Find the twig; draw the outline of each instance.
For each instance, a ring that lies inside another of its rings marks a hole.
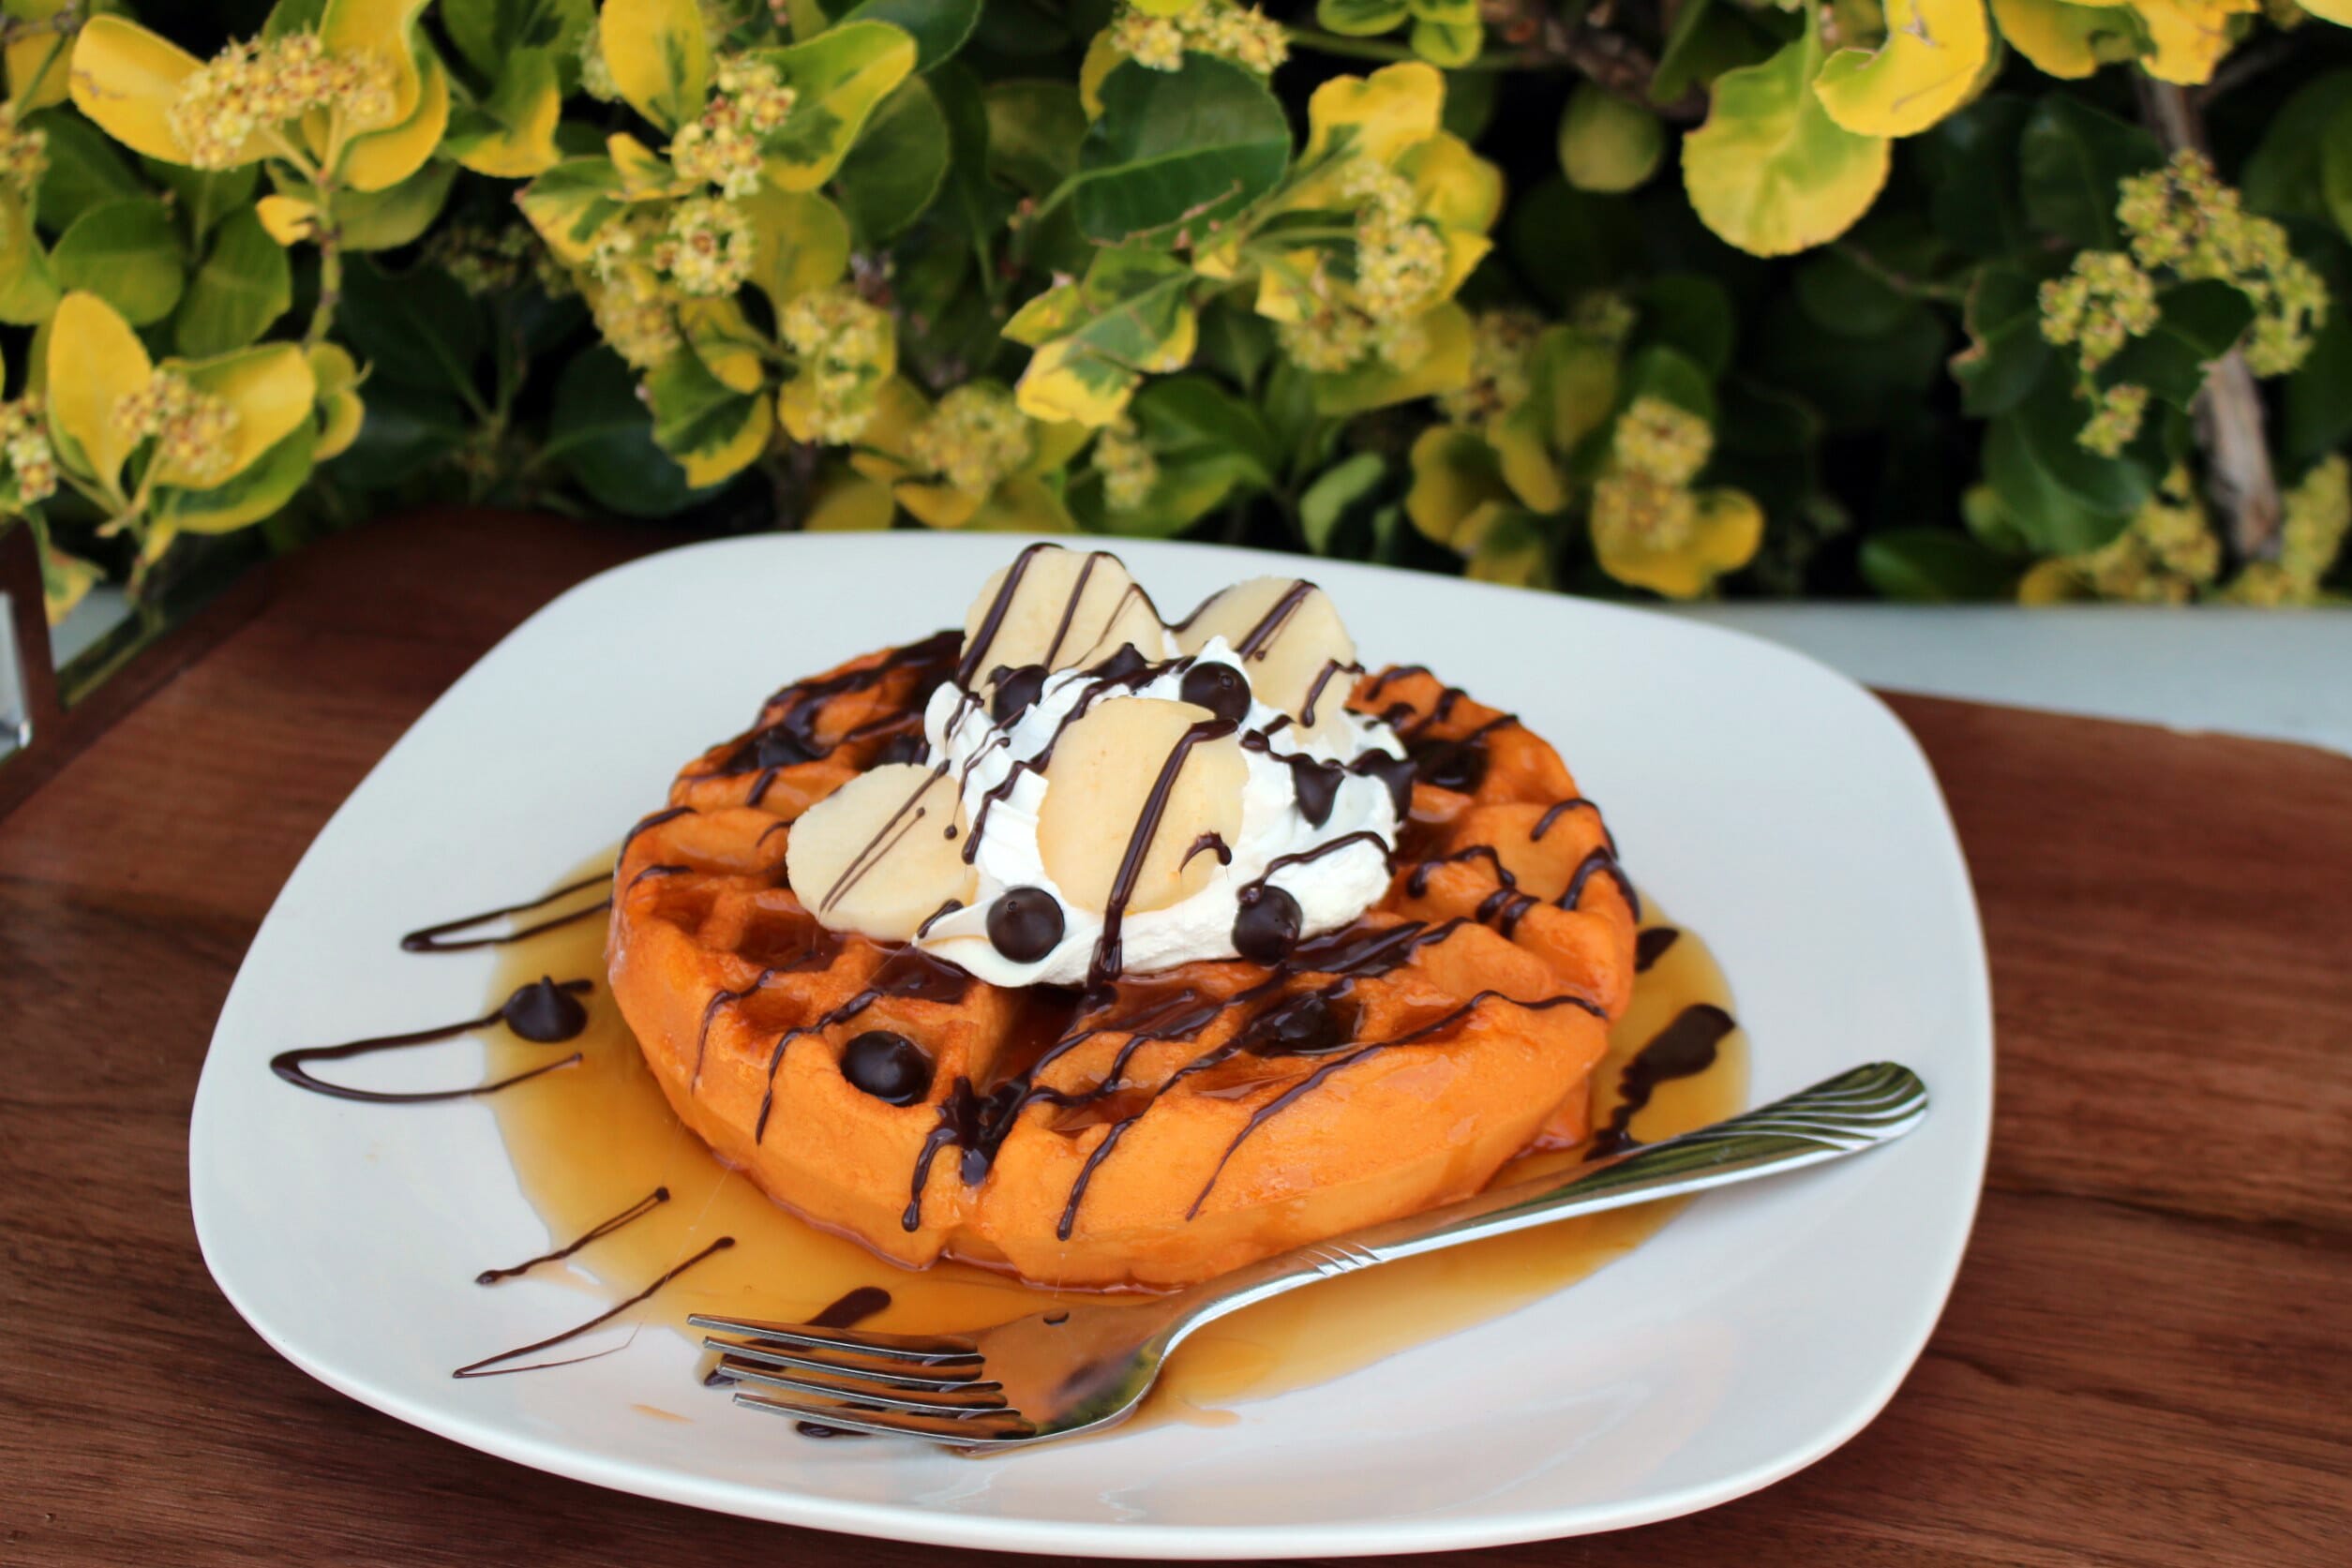
[[[2194,406],[2196,438],[2205,457],[2206,494],[2225,521],[2230,545],[2240,559],[2250,560],[2275,554],[2282,508],[2280,492],[2266,439],[2265,413],[2254,375],[2240,350],[2233,349],[2210,367]],[[2188,150],[2210,157],[2198,107],[2180,86],[2141,74],[2136,77],[2142,113],[2169,154]]]

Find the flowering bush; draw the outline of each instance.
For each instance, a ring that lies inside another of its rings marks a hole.
[[[1235,538],[1592,591],[2315,602],[2343,583],[2352,382],[2352,0],[277,0],[133,7],[112,0],[0,0],[0,508],[38,533],[54,613],[110,574],[139,586],[189,537],[264,525],[278,545],[396,504],[445,496],[746,526],[990,528]]]

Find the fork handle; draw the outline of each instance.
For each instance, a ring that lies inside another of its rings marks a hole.
[[[1177,1298],[1186,1331],[1239,1307],[1341,1274],[1566,1218],[1693,1193],[1846,1157],[1904,1136],[1923,1121],[1929,1102],[1925,1086],[1910,1068],[1890,1062],[1855,1068],[1789,1097],[1611,1159],[1535,1181],[1483,1191],[1461,1202],[1302,1247],[1193,1287]]]

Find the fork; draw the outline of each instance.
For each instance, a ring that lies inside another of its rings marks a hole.
[[[1577,1216],[1685,1195],[1841,1157],[1900,1138],[1925,1119],[1928,1092],[1913,1072],[1894,1063],[1861,1066],[1771,1104],[1568,1172],[1484,1191],[1460,1202],[1302,1247],[1138,1306],[1064,1306],[964,1335],[913,1336],[699,1314],[687,1320],[723,1357],[713,1379],[773,1392],[735,1391],[737,1404],[838,1430],[913,1438],[975,1451],[995,1452],[1110,1426],[1133,1413],[1172,1350],[1199,1326],[1245,1307],[1338,1275]]]

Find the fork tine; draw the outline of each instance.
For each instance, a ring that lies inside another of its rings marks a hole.
[[[702,1342],[704,1348],[720,1351],[724,1356],[765,1367],[818,1372],[855,1378],[888,1387],[919,1391],[985,1393],[998,1390],[1001,1384],[971,1375],[926,1376],[902,1369],[909,1364],[901,1363],[891,1366],[855,1365],[804,1353],[795,1354],[768,1346],[743,1343],[715,1336],[706,1336]]]
[[[1010,1416],[950,1419],[855,1409],[830,1404],[799,1403],[740,1391],[733,1396],[735,1404],[784,1417],[811,1422],[826,1426],[880,1436],[907,1437],[954,1445],[976,1446],[1035,1436],[1035,1427],[1026,1420]]]
[[[976,1363],[981,1359],[974,1341],[962,1336],[908,1336],[844,1329],[820,1329],[815,1325],[694,1314],[687,1321],[690,1326],[757,1339],[824,1350],[860,1352],[884,1358],[930,1364]]]
[[[739,1381],[781,1390],[793,1395],[807,1395],[853,1402],[856,1406],[898,1412],[952,1418],[1011,1414],[1001,1396],[982,1396],[962,1401],[911,1397],[901,1394],[887,1394],[865,1385],[786,1374],[731,1360],[722,1364],[724,1370]]]

